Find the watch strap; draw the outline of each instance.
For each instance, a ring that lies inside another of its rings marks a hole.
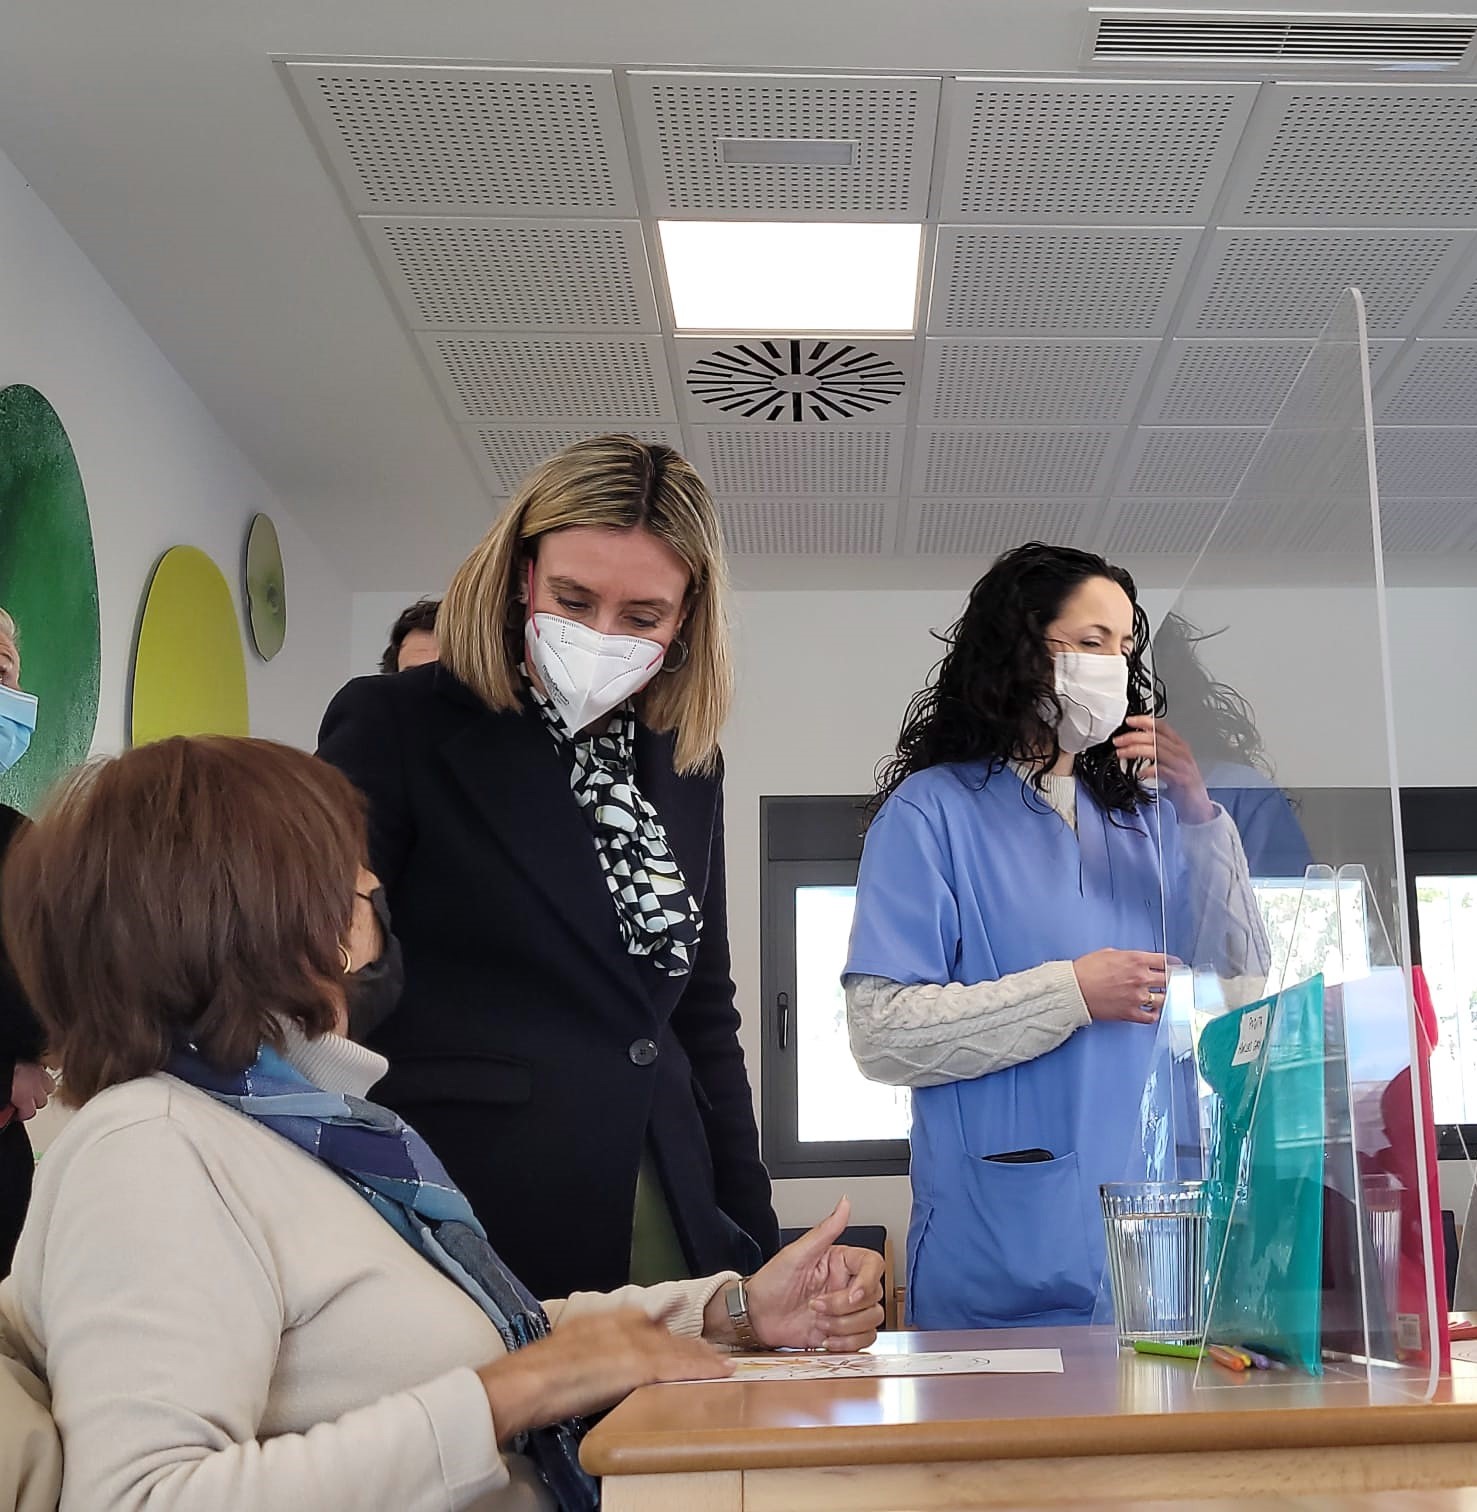
[[[747,1278],[739,1278],[727,1284],[725,1291],[725,1305],[730,1325],[739,1346],[748,1351],[761,1351],[765,1348],[753,1326],[748,1307],[747,1288]]]

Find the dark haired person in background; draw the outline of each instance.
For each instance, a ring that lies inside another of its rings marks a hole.
[[[1229,977],[1266,969],[1264,937],[1234,824],[1210,799],[1185,742],[1153,717],[1163,709],[1144,662],[1149,630],[1129,574],[1081,551],[1030,543],[1001,557],[975,587],[932,682],[911,703],[864,847],[845,983],[852,1048],[865,1075],[913,1089],[908,1322],[927,1329],[1091,1322],[1105,1258],[1097,1186],[1124,1178],[1167,987],[1167,952],[1212,961]]]
[[[54,1085],[39,1061],[43,1048],[41,1031],[22,994],[0,944],[0,1278],[7,1274],[31,1194],[34,1160],[24,1123],[46,1104]],[[0,608],[0,771],[8,770],[27,750],[36,716],[36,699],[19,691],[20,658],[15,626],[9,615]],[[11,841],[25,823],[24,815],[0,803],[0,866]]]
[[[391,628],[389,642],[381,658],[380,669],[381,674],[392,674],[437,661],[439,657],[439,645],[436,633],[437,616],[440,608],[441,599],[423,598],[402,612]]]

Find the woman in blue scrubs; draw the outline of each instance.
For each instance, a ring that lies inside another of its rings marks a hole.
[[[845,983],[852,1050],[869,1078],[914,1088],[907,1310],[914,1327],[949,1328],[1090,1323],[1105,1261],[1097,1186],[1124,1178],[1167,984],[1168,952],[1236,977],[1266,969],[1264,938],[1235,825],[1210,799],[1187,745],[1161,722],[1154,684],[1143,663],[1149,630],[1129,574],[1088,553],[1031,543],[1002,556],[974,589],[931,684],[912,700],[864,847]]]

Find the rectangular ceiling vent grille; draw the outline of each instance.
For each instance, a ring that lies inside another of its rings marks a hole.
[[[1110,62],[1137,60],[1200,63],[1274,61],[1285,64],[1456,67],[1464,61],[1477,34],[1477,17],[1456,16],[1308,13],[1289,15],[1253,12],[1178,12],[1165,9],[1121,10],[1093,10],[1092,60]]]

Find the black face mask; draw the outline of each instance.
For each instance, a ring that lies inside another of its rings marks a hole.
[[[403,991],[404,975],[401,946],[391,929],[390,915],[384,890],[381,886],[369,894],[368,899],[381,928],[384,945],[379,957],[345,976],[349,1021],[349,1038],[364,1043],[396,1008]]]

